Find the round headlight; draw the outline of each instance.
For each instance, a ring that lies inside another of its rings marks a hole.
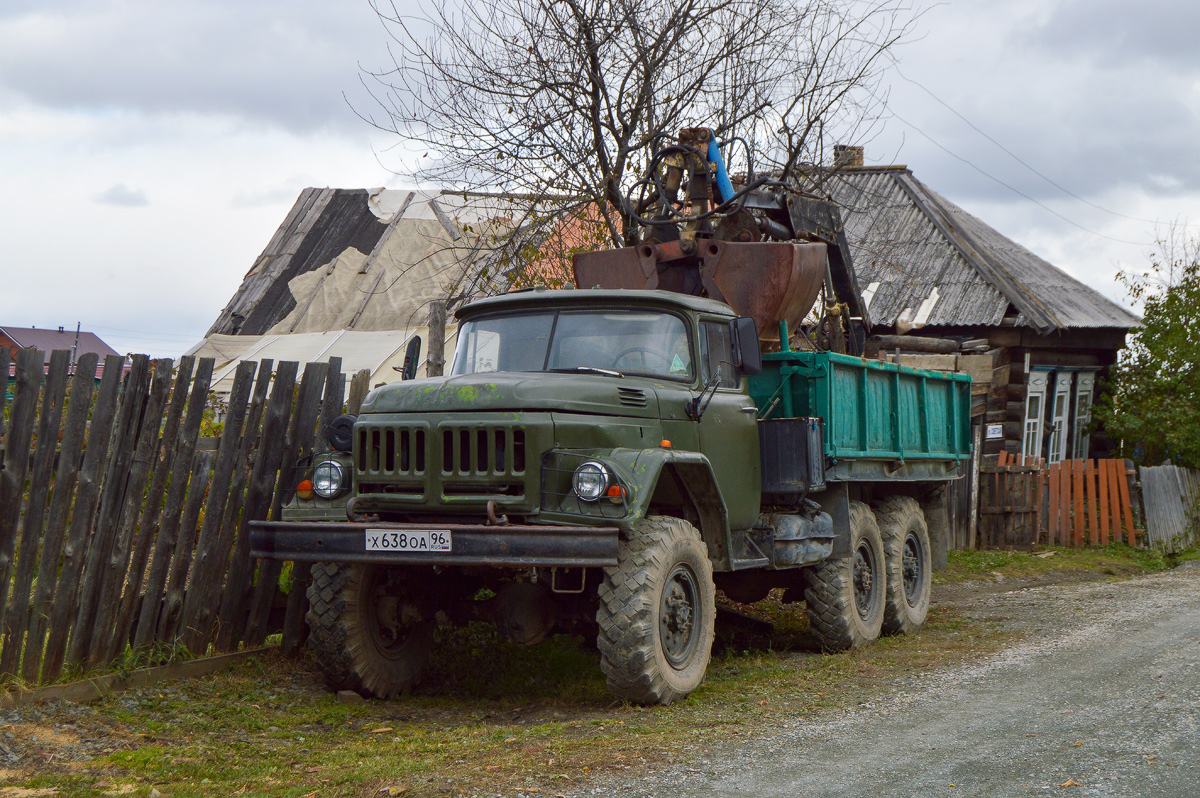
[[[347,486],[346,474],[341,464],[335,461],[326,461],[317,465],[314,469],[312,477],[313,491],[320,497],[326,499],[332,499],[341,493]]]
[[[579,466],[574,473],[573,484],[574,491],[579,498],[585,501],[597,501],[604,495],[609,485],[609,471],[603,464],[593,461],[588,461]]]

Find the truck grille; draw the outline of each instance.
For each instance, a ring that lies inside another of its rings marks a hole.
[[[421,477],[432,463],[440,464],[442,475],[477,476],[523,476],[526,469],[526,434],[524,430],[501,426],[443,426],[438,430],[385,425],[375,426],[359,425],[356,430],[355,466],[360,477]]]
[[[476,475],[523,475],[526,467],[526,440],[524,430],[501,427],[483,427],[441,428],[441,462],[443,474]]]
[[[418,476],[425,473],[428,457],[428,437],[426,429],[395,427],[359,427],[357,431],[356,469],[360,474],[379,475],[409,475]]]

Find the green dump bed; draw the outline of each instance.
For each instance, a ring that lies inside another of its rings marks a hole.
[[[750,378],[749,389],[763,419],[814,417],[823,419],[825,455],[834,462],[849,460],[924,461],[958,461],[970,457],[970,376],[963,374],[928,371],[829,352],[786,352],[763,354],[763,372]]]

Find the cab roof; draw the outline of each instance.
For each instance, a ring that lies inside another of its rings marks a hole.
[[[459,308],[455,313],[456,318],[461,319],[487,312],[554,307],[589,307],[593,306],[680,309],[732,317],[737,315],[729,306],[717,300],[662,290],[590,289],[560,289],[532,288],[475,300]]]

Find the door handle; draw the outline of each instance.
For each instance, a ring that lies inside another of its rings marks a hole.
[[[739,409],[743,412],[749,413],[753,413],[757,414],[758,410],[757,406],[743,406]]]

